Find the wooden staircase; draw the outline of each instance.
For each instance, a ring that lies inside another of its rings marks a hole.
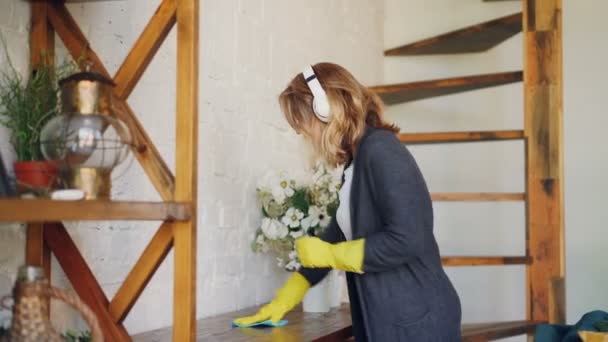
[[[386,104],[391,105],[446,95],[498,86],[523,81],[523,71],[515,71],[513,72],[507,72],[479,75],[424,81],[386,85],[371,87],[384,101]]]
[[[518,13],[503,17],[426,39],[413,43],[390,49],[385,52],[385,56],[426,55],[441,54],[451,54],[481,52],[486,51],[498,45],[504,41],[522,31],[522,13]]]
[[[552,185],[561,182],[561,8],[561,0],[523,0],[523,12],[513,14],[386,50],[385,56],[412,56],[446,54],[478,53],[486,51],[523,31],[526,54],[524,71],[516,71],[383,85],[371,87],[388,105],[393,105],[525,81],[525,128],[521,130],[455,132],[399,133],[400,141],[406,144],[432,144],[524,140],[526,159],[526,193],[432,193],[432,201],[524,201],[526,205],[526,256],[474,256],[442,257],[443,266],[481,266],[522,265],[526,267],[527,307],[527,319],[520,321],[465,324],[462,331],[463,341],[485,341],[532,333],[539,322],[561,322],[564,318],[563,299],[565,295],[563,287],[555,287],[556,283],[563,283],[563,223],[559,223],[562,217],[561,185]],[[488,2],[505,0],[483,0]]]

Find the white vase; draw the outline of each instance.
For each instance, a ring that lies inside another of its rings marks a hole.
[[[340,306],[342,301],[342,296],[343,284],[344,280],[342,271],[332,270],[328,275],[330,282],[329,287],[329,293],[330,307],[333,308]]]
[[[325,313],[330,310],[329,283],[329,277],[325,277],[322,281],[317,284],[309,289],[303,300],[303,312]]]

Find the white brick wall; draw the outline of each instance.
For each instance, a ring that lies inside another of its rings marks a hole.
[[[0,0],[0,39],[4,39],[8,48],[8,54],[13,64],[24,76],[27,72],[29,59],[28,35],[29,25],[29,5],[24,1]],[[24,262],[24,230],[18,225],[0,224],[0,296],[9,293],[15,278],[15,270]],[[15,155],[8,142],[10,137],[4,127],[0,126],[0,151],[7,167],[12,164]],[[5,52],[0,42],[0,68],[3,69],[8,63]],[[0,311],[0,325],[7,319],[7,313]],[[12,171],[12,167],[7,169]]]
[[[270,168],[279,168],[301,174],[306,165],[304,149],[298,137],[290,131],[278,108],[277,95],[304,64],[325,61],[337,62],[351,70],[364,84],[379,84],[382,77],[383,2],[373,0],[307,0],[202,0],[201,5],[199,191],[198,316],[203,317],[260,303],[269,300],[286,275],[277,269],[271,257],[254,255],[249,248],[250,239],[260,219],[254,192],[257,179]],[[156,229],[157,223],[101,222],[71,225],[69,229],[107,294],[111,297]],[[115,72],[156,7],[157,1],[133,0],[68,5],[71,11],[111,73]],[[173,168],[175,134],[174,130],[175,36],[173,31],[130,99],[130,103],[167,161]],[[172,316],[172,257],[171,253],[125,322],[130,333],[171,325]],[[22,259],[8,259],[13,255],[22,255],[23,231],[2,229],[0,245],[0,293],[8,291],[16,267]],[[155,200],[159,198],[137,163],[133,163],[124,176],[115,181],[114,194],[115,198]],[[14,19],[24,27],[29,23],[27,14],[5,18],[5,8],[13,8],[13,1],[0,0],[0,29],[9,30]],[[8,42],[11,53],[27,56],[26,29],[22,28],[23,39]],[[71,314],[57,309],[55,318],[62,327],[74,324]],[[55,264],[54,283],[63,286],[67,283]],[[17,2],[22,10],[28,8],[23,2]]]

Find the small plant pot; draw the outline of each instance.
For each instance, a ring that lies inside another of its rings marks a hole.
[[[21,191],[26,190],[29,188],[40,189],[48,189],[53,188],[56,182],[58,174],[58,168],[56,163],[52,161],[29,161],[23,162],[15,162],[14,165],[15,176],[18,183],[18,187]]]

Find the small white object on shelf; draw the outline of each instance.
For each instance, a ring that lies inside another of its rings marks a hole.
[[[76,189],[68,189],[64,190],[59,190],[53,191],[51,195],[51,199],[56,200],[73,201],[80,200],[84,199],[85,195],[84,191]]]

